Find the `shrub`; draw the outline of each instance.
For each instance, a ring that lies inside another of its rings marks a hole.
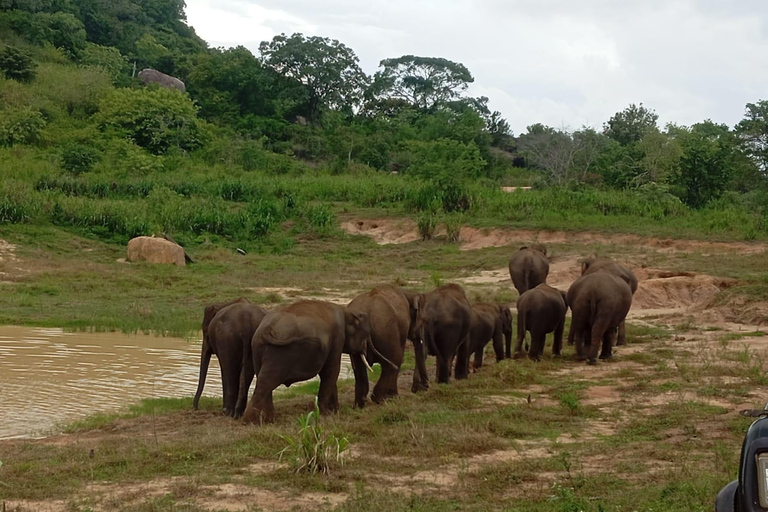
[[[22,82],[29,82],[33,80],[35,76],[35,69],[36,65],[30,56],[17,48],[12,46],[7,46],[4,51],[0,54],[0,71],[2,71],[6,78],[16,80]]]
[[[279,460],[288,459],[292,468],[296,473],[307,472],[314,474],[321,472],[328,475],[332,467],[337,464],[343,467],[344,461],[344,454],[349,446],[348,438],[326,433],[320,424],[320,413],[316,397],[314,409],[299,419],[300,429],[297,437],[280,435],[281,439],[286,442],[286,447],[279,452]]]
[[[102,130],[113,129],[124,136],[133,140],[139,146],[157,155],[163,154],[172,148],[188,151],[202,146],[204,137],[201,124],[197,118],[197,108],[189,98],[177,91],[160,88],[149,88],[140,90],[122,89],[113,91],[101,101],[96,120]]]
[[[37,141],[46,125],[46,122],[41,112],[28,107],[23,108],[10,108],[0,111],[0,145],[9,146],[17,144],[30,144]]]
[[[323,205],[310,205],[305,209],[304,216],[308,223],[311,230],[319,234],[328,234],[332,231],[335,224],[335,217],[329,206]]]
[[[445,221],[445,227],[448,241],[452,242],[456,242],[460,241],[460,234],[461,228],[463,224],[463,216],[460,214],[452,214],[446,216]]]
[[[87,43],[85,48],[80,57],[80,61],[83,65],[100,68],[110,76],[113,83],[120,83],[126,80],[128,67],[127,62],[125,58],[118,49],[91,43]]]
[[[76,143],[67,147],[62,151],[61,158],[61,167],[72,174],[77,175],[81,173],[91,171],[93,167],[100,159],[100,154],[98,150],[85,144]]]

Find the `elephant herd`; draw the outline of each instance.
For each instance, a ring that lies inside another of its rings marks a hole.
[[[318,406],[323,414],[339,410],[337,384],[343,353],[349,355],[355,379],[354,406],[364,408],[369,394],[368,368],[378,362],[381,366],[381,375],[370,395],[371,401],[378,403],[398,395],[398,378],[408,339],[413,344],[416,363],[411,390],[415,393],[429,388],[426,356],[436,357],[436,375],[438,383],[449,383],[451,371],[457,380],[467,378],[470,370],[470,356],[474,354],[473,371],[481,368],[485,346],[491,341],[497,362],[512,357],[512,315],[508,306],[484,303],[470,304],[463,289],[457,284],[448,284],[426,293],[416,293],[391,285],[381,285],[356,297],[346,306],[315,300],[303,300],[268,311],[242,298],[227,303],[210,305],[205,308],[202,326],[203,337],[198,388],[193,401],[196,410],[203,390],[211,356],[216,355],[220,363],[225,413],[249,423],[266,423],[274,421],[273,390],[319,376]],[[538,245],[522,248],[510,258],[510,278],[521,296],[517,299],[518,325],[514,357],[524,356],[523,345],[528,331],[531,335],[530,348],[526,347],[530,359],[539,360],[543,353],[546,333],[554,333],[553,354],[561,355],[566,310],[571,307],[572,319],[567,342],[576,346],[576,358],[595,364],[598,356],[603,359],[611,357],[614,342],[625,343],[624,321],[638,283],[632,271],[610,259],[589,258],[582,263],[581,274],[566,293],[546,284],[550,264],[545,247]],[[249,402],[247,394],[255,376],[257,385]]]

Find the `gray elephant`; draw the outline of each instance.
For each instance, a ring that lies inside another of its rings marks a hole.
[[[397,381],[404,354],[407,339],[418,338],[410,329],[415,323],[416,310],[412,305],[414,294],[407,293],[397,286],[389,285],[381,285],[368,292],[358,296],[350,302],[349,307],[368,314],[371,330],[372,343],[376,350],[395,366],[387,364],[370,351],[366,355],[371,364],[378,362],[382,367],[381,375],[374,388],[371,398],[373,402],[378,403],[398,395]],[[352,358],[356,381],[355,396],[355,407],[364,407],[369,388],[368,376],[365,368],[357,365]],[[426,371],[422,343],[414,342],[417,363],[422,365],[424,375]],[[414,386],[418,387],[422,384],[419,377],[420,371],[414,371]]]
[[[531,332],[531,343],[528,355],[533,360],[540,360],[543,354],[547,333],[554,333],[553,350],[554,355],[561,355],[566,312],[568,308],[566,292],[561,291],[546,284],[541,284],[523,293],[517,301],[518,320],[517,327],[517,341],[515,352],[516,358],[523,354],[523,344],[527,332]]]
[[[511,256],[509,263],[509,270],[511,279],[515,287],[520,295],[540,284],[545,283],[549,270],[549,260],[545,246],[539,244],[535,244],[529,247],[521,247],[519,251]]]
[[[632,296],[630,286],[622,279],[605,270],[601,270],[583,276],[573,283],[567,292],[567,302],[572,310],[572,319],[568,342],[576,345],[577,358],[587,360],[589,364],[596,364],[597,355],[601,345],[600,358],[605,359],[612,357],[612,349],[618,326],[625,318],[631,306]]]
[[[243,416],[245,423],[269,423],[274,421],[273,390],[282,384],[288,386],[296,382],[305,381],[319,375],[320,381],[318,403],[321,414],[335,413],[339,408],[337,382],[340,371],[342,353],[349,353],[356,367],[366,367],[365,354],[369,350],[387,364],[394,366],[372,346],[370,322],[367,314],[349,307],[344,307],[327,302],[306,300],[298,302],[275,310],[267,314],[254,334],[252,340],[253,363],[257,378],[255,390]]]
[[[462,288],[455,284],[448,284],[440,287],[426,294],[417,295],[413,300],[417,313],[414,331],[418,333],[418,337],[426,346],[426,353],[437,357],[437,382],[442,383],[449,383],[451,370],[455,359],[455,379],[467,379],[468,369],[470,317],[471,313],[469,303]],[[425,369],[425,374],[419,376],[422,382],[429,384]],[[420,371],[421,365],[416,368]]]
[[[482,367],[483,353],[488,341],[493,340],[493,347],[498,363],[505,358],[504,346],[506,341],[506,356],[510,358],[512,330],[512,315],[508,306],[484,303],[478,303],[471,306],[470,322],[469,347],[468,354],[474,354],[473,367],[475,371]]]
[[[162,87],[169,89],[176,89],[183,93],[186,91],[186,87],[183,81],[177,78],[150,68],[142,69],[138,74],[138,78],[144,85],[148,85],[154,83]]]
[[[638,288],[638,281],[634,273],[627,267],[609,258],[598,258],[593,255],[583,261],[581,267],[582,275],[586,275],[600,270],[604,270],[609,272],[624,280],[630,287],[633,296]],[[626,330],[625,321],[622,321],[618,329],[617,345],[626,345]]]
[[[197,409],[204,387],[211,356],[215,354],[219,361],[223,392],[224,413],[234,417],[240,417],[245,409],[248,391],[254,375],[251,350],[251,339],[267,311],[247,301],[243,302],[238,300],[220,309],[206,326],[204,321],[204,333],[198,386],[193,403],[194,409]],[[206,317],[210,310],[206,307]]]

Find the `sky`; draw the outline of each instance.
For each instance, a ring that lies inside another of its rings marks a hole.
[[[571,130],[586,126],[601,128],[611,115],[633,103],[641,103],[659,113],[661,126],[669,122],[688,125],[708,119],[733,126],[743,117],[745,104],[768,98],[768,3],[764,0],[579,0],[335,0],[186,0],[188,23],[212,46],[245,46],[257,55],[259,43],[279,34],[298,32],[337,39],[355,51],[365,72],[373,75],[382,59],[409,54],[450,59],[467,65],[475,79],[467,94],[488,97],[490,108],[501,111],[516,135],[535,122]]]

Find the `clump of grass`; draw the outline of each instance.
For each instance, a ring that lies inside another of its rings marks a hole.
[[[313,474],[322,473],[329,474],[332,467],[336,465],[343,466],[344,462],[344,455],[349,446],[348,438],[326,433],[320,424],[320,413],[317,398],[314,403],[314,409],[299,419],[300,427],[298,437],[279,435],[288,444],[279,454],[279,460],[288,459],[293,470],[297,473],[307,472]]]
[[[434,213],[430,212],[425,212],[419,216],[417,222],[419,233],[424,241],[433,239],[437,225],[436,217]]]
[[[460,242],[460,233],[463,222],[463,216],[460,214],[447,215],[444,222],[448,241],[453,242]]]

